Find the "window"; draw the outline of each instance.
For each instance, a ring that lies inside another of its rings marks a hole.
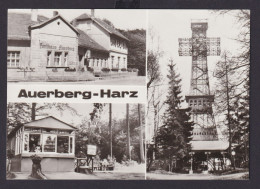
[[[123,65],[125,69],[126,67],[126,58],[123,59],[123,64],[125,65]]]
[[[114,67],[114,56],[111,56],[111,63],[113,69]]]
[[[58,136],[57,139],[57,153],[69,153],[69,137],[67,136]]]
[[[21,151],[29,153],[65,153],[69,154],[74,153],[74,137],[72,136],[64,136],[71,133],[70,132],[61,130],[57,131],[51,130],[47,131],[47,129],[44,129],[44,133],[24,133],[23,148]],[[16,145],[20,145],[19,144],[16,140]],[[17,147],[17,152],[20,152],[19,151],[18,146]]]
[[[99,59],[97,59],[97,67],[99,67]]]
[[[105,59],[105,67],[108,67],[107,63],[107,59]]]
[[[67,68],[68,64],[68,52],[65,52],[64,55],[64,66],[66,66]]]
[[[24,147],[23,151],[28,152],[29,150],[29,134],[27,133],[25,134],[24,135]]]
[[[41,145],[41,141],[40,138],[41,140],[41,135],[39,134],[30,134],[29,137],[29,152],[40,152],[42,151],[41,147],[42,149]]]
[[[71,140],[69,142],[70,146],[70,153],[73,153],[73,138],[72,137],[68,138]]]
[[[8,51],[7,58],[7,66],[10,67],[19,67],[20,65],[20,52],[18,51]]]
[[[48,51],[47,54],[47,66],[51,66],[51,51]]]
[[[60,52],[55,52],[54,57],[54,65],[57,66],[61,66],[61,61],[62,53]]]
[[[120,57],[118,57],[118,69],[120,65]]]
[[[95,65],[95,58],[93,58],[92,67],[96,66]]]
[[[46,152],[55,152],[56,142],[56,136],[54,135],[45,135],[47,134],[43,135],[43,151]]]
[[[193,106],[193,100],[190,100],[190,106]]]

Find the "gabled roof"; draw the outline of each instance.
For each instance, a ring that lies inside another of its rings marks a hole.
[[[109,33],[117,36],[124,39],[129,41],[130,40],[123,35],[116,29],[103,21],[101,19],[89,16],[89,15],[85,13],[81,15],[74,19],[73,19],[72,23],[76,22],[80,20],[88,20],[90,19],[94,21],[95,22]]]
[[[66,130],[70,131],[77,130],[77,128],[58,119],[52,116],[49,116],[47,117],[33,121],[27,123],[21,124],[13,129],[8,135],[8,138],[14,136],[17,130],[19,130],[22,126],[33,127],[42,128],[57,129]]]
[[[83,31],[79,29],[77,29],[79,33],[78,43],[79,43],[78,45],[82,47],[84,47],[94,50],[92,49],[102,51],[109,53],[109,51],[102,46],[100,45],[96,42]]]
[[[30,40],[29,31],[29,26],[31,26],[35,24],[41,23],[47,20],[48,20],[48,18],[40,15],[38,15],[37,22],[32,21],[31,18],[31,14],[23,13],[8,13],[8,39],[25,40]]]
[[[48,116],[50,117],[47,117],[37,120],[27,123],[26,123],[23,125],[29,127],[46,128],[54,129],[69,130],[76,130],[77,128],[58,119],[52,116]]]
[[[40,28],[46,25],[59,18],[66,24],[75,32],[78,34],[78,33],[77,29],[73,26],[65,19],[60,15],[59,14],[45,21],[31,26],[31,29]]]

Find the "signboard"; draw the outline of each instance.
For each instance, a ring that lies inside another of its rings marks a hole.
[[[87,145],[87,155],[96,155],[96,149],[97,149],[96,145]]]
[[[49,43],[44,41],[40,41],[40,48],[43,49],[57,50],[70,51],[74,51],[74,47],[65,46],[61,45],[57,45],[49,44]]]

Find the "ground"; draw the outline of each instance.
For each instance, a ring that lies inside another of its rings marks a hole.
[[[142,86],[146,86],[146,77],[144,76],[131,76],[133,77],[128,77],[112,79],[98,80],[98,79],[94,81],[88,81],[70,82],[28,82],[8,82],[8,84],[18,83],[21,84],[51,84],[49,85],[56,84],[69,84],[86,85],[129,85]]]
[[[244,175],[249,174],[248,172],[244,172],[242,173],[238,173],[226,175],[221,175],[203,174],[170,174],[152,173],[148,173],[146,174],[147,180],[239,180],[241,179],[242,181]]]
[[[145,178],[145,174],[143,173],[138,172],[134,173],[124,172],[118,172],[108,171],[106,172],[95,172],[92,174],[88,174],[72,172],[54,172],[44,173],[46,176],[48,180],[144,180]],[[23,173],[19,172],[15,172],[17,173],[14,173],[16,177],[13,179],[18,180],[34,180],[36,179],[29,177],[30,173],[29,172]]]
[[[135,163],[130,166],[125,166],[120,164],[116,164],[115,169],[114,171],[94,171],[94,173],[90,173],[86,174],[85,173],[67,172],[44,172],[44,173],[48,180],[144,180],[145,178],[145,164],[139,164]],[[15,180],[35,180],[34,178],[30,177],[30,172],[15,172]]]

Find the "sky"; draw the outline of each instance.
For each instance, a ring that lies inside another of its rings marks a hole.
[[[207,37],[220,37],[221,41],[221,51],[228,50],[232,53],[238,52],[240,45],[234,40],[237,36],[239,32],[239,28],[232,15],[228,15],[224,16],[220,15],[216,16],[212,11],[206,10],[152,10],[148,12],[149,27],[152,27],[156,39],[159,35],[159,40],[154,39],[152,46],[151,41],[152,40],[148,40],[148,49],[152,47],[157,47],[158,40],[160,50],[163,51],[163,56],[160,61],[161,72],[165,77],[168,72],[166,67],[171,56],[176,64],[177,72],[179,73],[182,80],[182,86],[183,96],[189,93],[190,86],[191,68],[191,56],[178,56],[178,38],[190,38],[192,33],[191,28],[191,19],[208,19],[208,24]],[[220,56],[208,56],[208,64],[210,84],[211,92],[214,88],[215,79],[213,78],[213,74],[216,62],[220,60]],[[167,86],[163,89],[167,91]],[[186,103],[183,105],[186,106]]]
[[[142,10],[136,10],[130,9],[132,10],[122,9],[95,9],[95,16],[102,19],[105,18],[109,20],[113,23],[116,28],[121,29],[127,30],[130,29],[145,29],[146,27],[146,11]],[[53,11],[58,11],[60,15],[62,15],[66,20],[70,22],[70,21],[84,13],[91,14],[91,9],[38,9],[38,14],[51,18],[53,15]],[[9,12],[18,12],[31,13],[31,9],[9,9]]]

